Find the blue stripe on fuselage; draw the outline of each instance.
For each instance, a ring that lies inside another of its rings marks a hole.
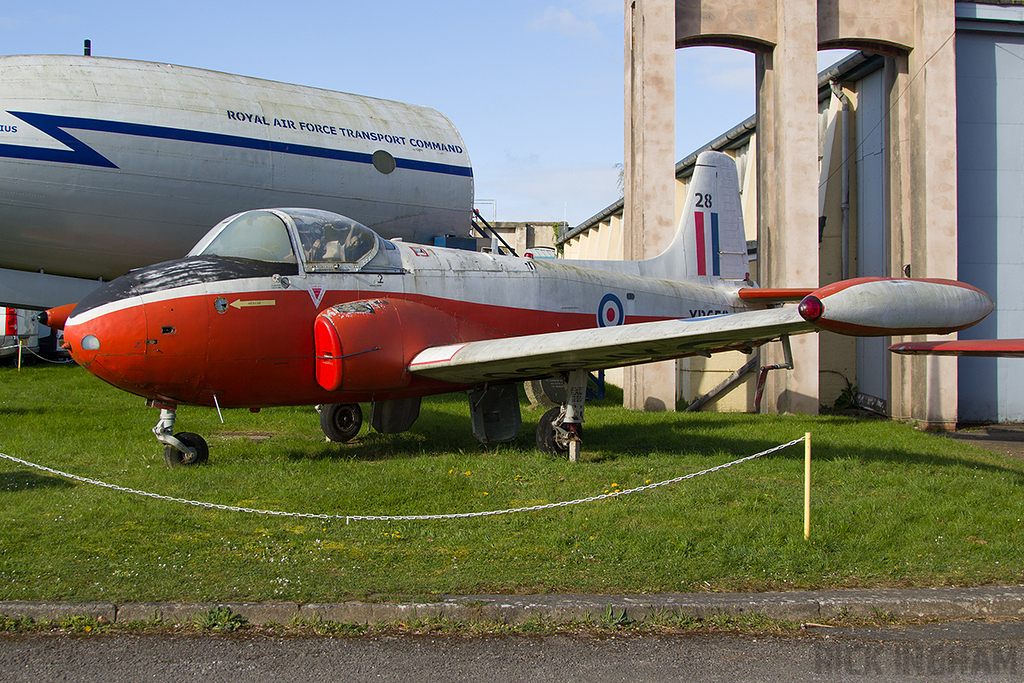
[[[82,141],[68,133],[64,129],[86,130],[149,138],[190,142],[368,164],[372,164],[372,154],[339,150],[224,134],[141,124],[26,112],[8,111],[13,115],[52,137],[71,149],[64,150],[4,144],[0,145],[0,157],[74,164],[110,168],[118,167]],[[396,168],[468,177],[472,177],[472,168],[396,157]]]
[[[719,228],[718,213],[711,213],[712,256],[713,268],[713,276],[721,276],[720,257]]]

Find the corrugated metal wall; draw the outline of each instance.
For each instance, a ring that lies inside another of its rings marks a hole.
[[[885,92],[883,71],[879,69],[856,83],[857,105],[854,120],[855,128],[854,155],[856,172],[857,232],[857,266],[855,276],[890,277],[888,270],[888,251],[889,231],[886,224],[885,199],[886,181],[884,135]],[[889,397],[889,365],[888,338],[858,338],[856,342],[857,354],[857,388],[861,393],[887,401]]]
[[[982,288],[996,300],[996,310],[985,322],[960,334],[961,339],[1024,337],[1024,34],[1009,32],[1021,25],[976,23],[971,26],[958,25],[957,39],[958,155],[958,240],[959,278]],[[1024,359],[961,358],[959,362],[959,417],[965,422],[1024,421]]]

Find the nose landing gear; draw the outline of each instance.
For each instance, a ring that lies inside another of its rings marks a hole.
[[[165,444],[164,453],[165,463],[170,467],[188,466],[201,464],[207,462],[209,455],[208,446],[204,439],[197,434],[189,432],[172,433],[176,419],[176,405],[151,403],[150,406],[160,408],[160,420],[152,430],[158,441]]]

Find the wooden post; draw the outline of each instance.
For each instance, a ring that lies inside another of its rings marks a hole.
[[[810,502],[811,470],[811,432],[805,433],[805,479],[804,508],[804,534],[805,540],[808,540],[810,535]]]

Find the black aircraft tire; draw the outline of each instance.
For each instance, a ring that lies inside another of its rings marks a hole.
[[[209,447],[203,438],[196,433],[181,432],[173,436],[183,444],[196,450],[196,457],[192,460],[186,462],[186,454],[170,445],[165,445],[164,454],[165,464],[172,468],[199,465],[207,462],[209,457]]]
[[[553,423],[557,418],[561,410],[561,407],[555,407],[546,412],[539,421],[536,434],[536,446],[540,451],[555,457],[568,457],[569,443],[563,439],[557,438]],[[582,426],[577,427],[577,432],[582,438]]]
[[[342,443],[352,440],[358,433],[361,428],[363,419],[361,409],[358,404],[332,404],[324,406],[321,410],[320,416],[321,428],[326,437],[332,441]]]

